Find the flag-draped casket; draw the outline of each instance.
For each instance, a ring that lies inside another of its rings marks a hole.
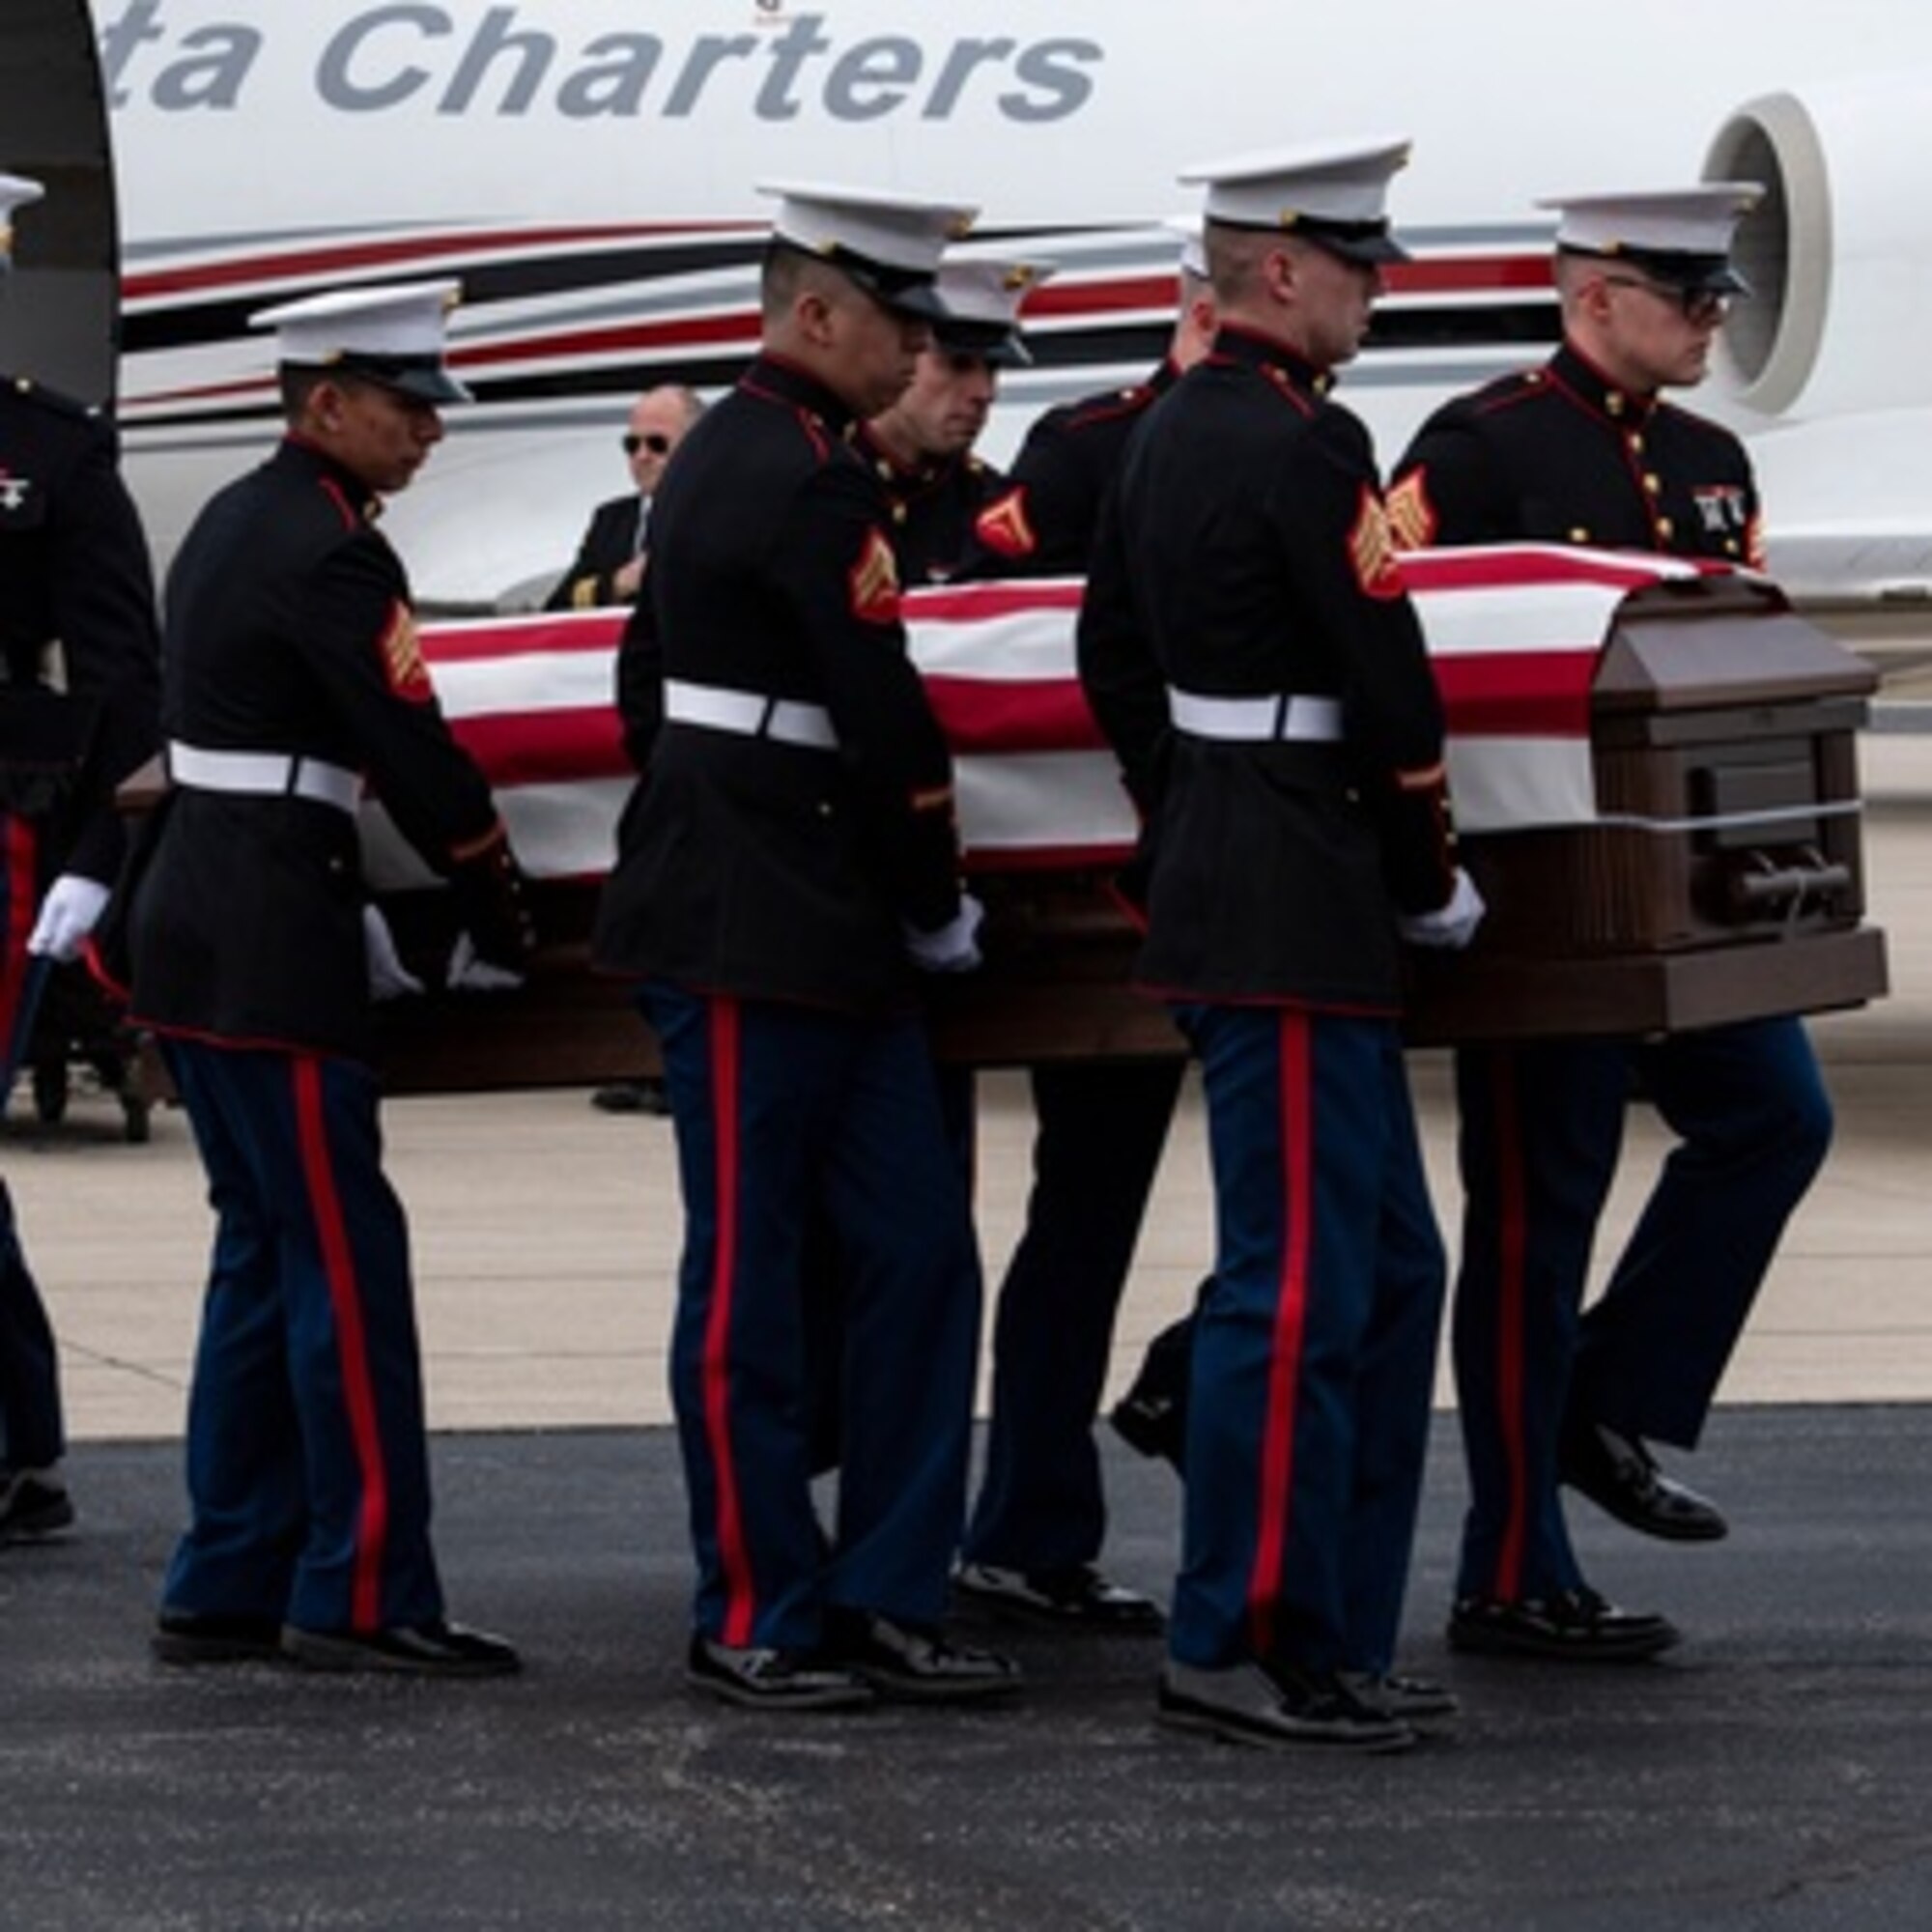
[[[1883,938],[1865,925],[1854,736],[1874,680],[1862,664],[1794,615],[1770,583],[1689,563],[1538,546],[1418,554],[1404,562],[1449,715],[1452,798],[1463,854],[1492,909],[1469,954],[1418,960],[1411,1029],[1419,1039],[1669,1030],[1761,1013],[1851,1005],[1884,991]],[[1077,580],[922,588],[904,600],[912,650],[955,754],[965,861],[990,909],[983,974],[936,989],[935,1025],[948,1054],[988,1065],[1061,1056],[1178,1050],[1161,1011],[1126,989],[1134,941],[1104,885],[1136,838],[1134,815],[1074,675]],[[446,713],[494,783],[521,861],[534,881],[547,953],[528,989],[488,1007],[446,999],[401,1003],[386,1030],[402,1083],[458,1086],[598,1077],[641,1066],[648,1048],[618,989],[586,974],[582,940],[631,781],[611,698],[621,611],[426,624],[422,644]],[[438,943],[436,897],[374,808],[365,838],[372,876],[411,949]]]

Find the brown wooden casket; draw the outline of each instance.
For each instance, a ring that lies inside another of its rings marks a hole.
[[[1883,933],[1866,925],[1856,736],[1877,680],[1869,667],[1790,611],[1776,588],[1756,579],[1705,577],[1634,591],[1622,603],[1597,666],[1590,693],[1590,742],[1598,815],[1593,823],[1464,835],[1462,853],[1490,908],[1476,942],[1463,956],[1414,955],[1410,1035],[1419,1041],[1680,1031],[1730,1020],[1861,1005],[1888,989]]]
[[[1865,924],[1855,735],[1876,679],[1865,665],[1794,614],[1769,583],[1674,562],[1532,549],[1427,554],[1405,561],[1450,718],[1451,777],[1463,857],[1490,908],[1476,944],[1463,955],[1414,954],[1409,1033],[1417,1042],[1678,1031],[1734,1019],[1856,1005],[1885,992],[1884,938]],[[983,1066],[1179,1053],[1165,1011],[1128,987],[1136,939],[1105,889],[1133,823],[1070,675],[1075,585],[1044,586],[1036,630],[981,647],[975,594],[1007,624],[1035,593],[1010,588],[909,598],[915,651],[958,754],[970,863],[988,912],[983,971],[929,988],[934,1037],[945,1059]],[[598,886],[580,854],[548,850],[541,821],[519,816],[520,784],[556,792],[614,747],[614,724],[602,713],[557,769],[543,769],[499,713],[474,738],[533,878],[542,954],[522,991],[408,999],[381,1010],[385,1072],[398,1092],[582,1083],[651,1071],[655,1054],[624,984],[589,973],[586,942]],[[1013,650],[1037,656],[1009,683],[1037,694],[1018,731],[1021,746],[1063,759],[1030,795],[1007,739],[987,740],[974,706]],[[389,889],[382,898],[408,962],[433,983],[451,933],[441,894]],[[460,736],[475,727],[460,684],[466,667],[498,645],[471,630],[439,666],[436,627],[424,627],[425,647]],[[614,617],[563,633],[571,647],[602,649],[589,688],[606,693]],[[1037,838],[1026,818],[1053,800],[1063,773],[1087,803]],[[550,692],[536,745],[565,744]]]

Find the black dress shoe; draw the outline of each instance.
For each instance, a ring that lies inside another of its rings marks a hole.
[[[1393,1671],[1343,1670],[1335,1674],[1343,1689],[1368,1709],[1399,1721],[1416,1725],[1453,1718],[1460,1714],[1460,1701],[1447,1687],[1434,1680]]]
[[[280,1620],[275,1617],[163,1610],[159,1613],[151,1640],[151,1653],[157,1662],[178,1667],[279,1661],[282,1655]]]
[[[1150,1344],[1131,1386],[1109,1412],[1109,1422],[1123,1441],[1143,1455],[1167,1461],[1179,1472],[1183,1473],[1188,1406],[1196,1327],[1201,1308],[1213,1285],[1211,1276],[1200,1283],[1193,1310],[1159,1332]]]
[[[55,1537],[74,1523],[75,1510],[64,1481],[55,1468],[0,1470],[0,1544],[41,1541]]]
[[[1621,1610],[1586,1585],[1543,1598],[1510,1601],[1468,1596],[1456,1603],[1447,1631],[1451,1648],[1471,1653],[1562,1659],[1583,1662],[1633,1662],[1656,1656],[1679,1642],[1678,1630],[1662,1615]]]
[[[1355,1695],[1337,1673],[1313,1673],[1279,1663],[1249,1661],[1223,1667],[1203,1668],[1168,1660],[1158,1683],[1157,1714],[1163,1725],[1204,1732],[1235,1742],[1275,1747],[1303,1746],[1381,1753],[1407,1750],[1419,1741],[1413,1726]]]
[[[310,1630],[285,1624],[281,1633],[281,1653],[299,1666],[321,1671],[384,1673],[457,1678],[478,1678],[513,1674],[521,1669],[521,1659],[512,1645],[501,1639],[438,1620],[412,1626],[401,1626],[371,1633]]]
[[[1093,1563],[1029,1571],[978,1563],[963,1564],[954,1578],[955,1591],[978,1606],[1065,1628],[1126,1634],[1154,1634],[1162,1628],[1161,1610],[1150,1597],[1111,1580]]]
[[[1696,1542],[1720,1540],[1729,1529],[1722,1513],[1710,1500],[1662,1474],[1645,1443],[1598,1424],[1584,1424],[1565,1429],[1560,1457],[1560,1479],[1628,1526],[1662,1540]]]
[[[687,1659],[686,1681],[694,1689],[744,1708],[794,1711],[851,1710],[874,1703],[873,1689],[853,1670],[809,1651],[766,1646],[735,1646],[694,1633]]]
[[[1130,1447],[1143,1456],[1166,1461],[1179,1473],[1184,1473],[1185,1408],[1160,1396],[1146,1392],[1138,1381],[1109,1411],[1108,1420],[1117,1435]]]
[[[611,1083],[594,1090],[591,1096],[593,1106],[602,1111],[612,1113],[640,1113],[656,1117],[668,1117],[671,1111],[667,1086],[661,1078],[649,1077]]]
[[[1022,1678],[1018,1663],[997,1652],[950,1642],[936,1627],[901,1622],[880,1614],[836,1608],[827,1615],[825,1657],[855,1673],[882,1698],[911,1702],[951,1702],[1007,1695],[1020,1689]]]

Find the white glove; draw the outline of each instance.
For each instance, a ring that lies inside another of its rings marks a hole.
[[[468,932],[460,932],[452,949],[446,974],[446,984],[451,990],[484,992],[515,990],[524,984],[524,976],[479,959]]]
[[[1453,890],[1446,903],[1431,912],[1400,916],[1398,925],[1402,938],[1415,946],[1440,950],[1461,951],[1470,943],[1485,914],[1485,903],[1477,888],[1463,867],[1456,867]]]
[[[28,953],[48,955],[57,962],[70,962],[78,956],[81,946],[99,919],[110,895],[107,886],[79,874],[61,874],[51,885],[41,906],[27,944]]]
[[[961,893],[959,913],[946,925],[929,933],[907,925],[903,928],[908,951],[917,967],[925,972],[939,974],[956,974],[974,971],[982,961],[976,938],[983,917],[983,907],[972,894]]]
[[[422,982],[408,971],[401,960],[386,920],[374,902],[364,905],[362,919],[367,963],[368,986],[371,998],[379,1003],[425,991]]]

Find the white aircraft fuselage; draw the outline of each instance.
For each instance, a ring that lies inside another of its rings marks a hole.
[[[1142,375],[1159,355],[1173,310],[1179,168],[1206,157],[1329,135],[1406,133],[1416,146],[1391,205],[1415,262],[1392,273],[1370,343],[1343,381],[1387,461],[1442,396],[1542,356],[1556,334],[1543,195],[1745,177],[1770,190],[1740,241],[1756,294],[1737,308],[1712,377],[1690,401],[1747,436],[1765,487],[1773,569],[1800,598],[1876,609],[1932,598],[1932,362],[1916,353],[1919,316],[1932,312],[1932,15],[1887,0],[1716,0],[1702,8],[1632,0],[1587,31],[1505,0],[1457,9],[1393,0],[1365,15],[1204,0],[1180,10],[1136,1],[658,0],[97,0],[86,22],[100,79],[119,216],[120,406],[129,473],[163,561],[202,501],[274,437],[272,376],[253,310],[322,286],[455,274],[467,292],[453,327],[454,360],[479,400],[448,414],[449,437],[389,525],[425,601],[474,608],[526,598],[559,573],[593,503],[626,487],[616,438],[635,393],[668,379],[715,391],[753,351],[764,180],[827,179],[977,201],[984,239],[1061,266],[1027,310],[1036,366],[1008,376],[982,452],[999,463],[1040,407]],[[33,173],[66,154],[30,102],[28,19],[89,13],[78,0],[9,0],[20,20],[0,29],[0,144],[24,126],[42,153],[0,151],[0,165]],[[32,210],[19,227],[23,267],[32,267]]]

